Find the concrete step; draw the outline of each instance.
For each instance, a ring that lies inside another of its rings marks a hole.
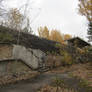
[[[50,69],[47,67],[41,67],[43,68],[39,68],[38,71],[39,72],[46,72]]]

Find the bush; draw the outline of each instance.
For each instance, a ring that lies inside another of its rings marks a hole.
[[[59,50],[61,58],[61,64],[65,66],[65,65],[69,65],[73,64],[73,60],[72,55],[74,53],[70,52],[70,49],[68,45],[56,44],[56,47],[60,49]]]
[[[63,65],[69,65],[73,64],[73,60],[72,56],[67,52],[66,51],[62,52],[63,54],[62,61],[61,61]]]
[[[81,63],[85,63],[86,62],[92,61],[92,47],[90,46],[89,47],[86,47],[82,49],[77,48],[77,51],[78,51],[78,55],[77,55],[77,58],[78,60],[77,61],[81,62]],[[79,59],[78,59],[79,58]]]
[[[52,82],[53,86],[57,87],[56,88],[56,92],[60,91],[59,90],[59,87],[62,88],[66,87],[65,86],[64,80],[59,79],[61,78],[55,77],[57,78],[54,78]]]
[[[92,53],[92,47],[91,45],[88,49],[88,52]]]

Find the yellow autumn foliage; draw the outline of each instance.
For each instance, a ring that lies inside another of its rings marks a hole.
[[[65,44],[64,40],[68,40],[68,39],[72,38],[72,36],[68,34],[65,34],[65,35],[60,32],[61,31],[54,29],[56,30],[49,30],[45,25],[44,29],[43,27],[38,28],[38,31],[39,37],[45,38],[51,40],[59,42],[63,44]]]
[[[89,21],[91,22],[92,20],[92,0],[79,0],[79,10],[80,14],[85,16],[88,20]]]

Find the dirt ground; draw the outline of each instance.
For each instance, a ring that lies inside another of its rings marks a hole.
[[[65,67],[67,68],[62,67],[54,69],[51,71],[44,73],[43,73],[39,75],[33,79],[31,79],[23,81],[17,82],[19,83],[9,85],[3,86],[0,87],[0,92],[39,92],[37,91],[47,85],[51,85],[53,78],[57,77],[64,81],[67,86],[67,87],[71,88],[75,90],[78,90],[78,92],[92,92],[92,90],[88,91],[88,89],[84,86],[80,86],[80,82],[79,78],[73,76],[77,76],[81,78],[82,78],[82,77],[88,81],[90,80],[91,82],[92,78],[90,74],[87,76],[87,74],[92,72],[92,66],[88,63],[86,64],[82,64],[74,65],[70,67]]]
[[[79,81],[78,80],[74,80],[76,79],[74,78],[69,77],[69,75],[65,73],[66,74],[59,74],[53,73],[50,73],[46,74],[42,74],[36,77],[35,79],[31,80],[22,81],[19,83],[14,84],[6,86],[0,88],[0,92],[37,92],[37,90],[46,85],[52,84],[51,83],[53,78],[57,77],[56,76],[60,78],[65,81],[65,82],[68,86],[73,88],[77,90],[79,87],[78,85]],[[80,87],[79,92],[87,92],[85,88],[81,88]]]
[[[83,64],[76,64],[69,67],[61,67],[54,69],[48,72],[55,73],[62,73],[66,72],[71,73],[69,75],[73,77],[80,78],[89,82],[89,84],[92,88],[92,63],[87,63]]]

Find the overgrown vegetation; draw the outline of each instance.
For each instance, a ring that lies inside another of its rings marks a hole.
[[[4,33],[0,33],[0,42],[10,42],[14,40],[12,35],[10,34]]]
[[[71,66],[73,64],[83,63],[92,62],[92,47],[90,46],[82,48],[78,48],[77,46],[73,46],[68,44],[66,45],[67,44],[63,45],[65,44],[56,43],[55,47],[60,50],[58,52],[54,51],[50,52],[47,52],[48,58],[47,57],[47,62],[49,62],[47,65],[51,66],[49,67],[56,66],[54,67],[63,66]]]
[[[46,53],[47,51],[52,52],[53,51],[57,51],[58,53],[58,50],[55,46],[55,45],[57,42],[49,40],[42,38],[40,38],[37,36],[27,33],[21,31],[20,33],[20,37],[19,41],[20,39],[19,44],[20,45],[24,46],[28,48],[39,49],[44,52]],[[19,33],[17,30],[15,30],[2,26],[0,26],[0,33],[2,34],[6,34],[10,36],[9,38],[14,37],[10,40],[14,40],[12,42],[10,41],[4,41],[6,42],[10,42],[12,44],[17,44],[18,37]],[[2,37],[5,38],[5,36]]]
[[[63,80],[60,78],[56,76],[56,77],[52,79],[52,83],[49,85],[45,85],[47,86],[43,87],[41,89],[40,88],[38,92],[78,92],[78,91],[72,88],[70,88],[65,84],[64,80]]]
[[[74,60],[72,56],[73,53],[72,53],[68,51],[69,47],[68,49],[65,48],[69,45],[56,44],[56,47],[59,48],[61,59],[61,64],[65,66],[66,65],[72,65],[74,62]]]
[[[56,87],[56,92],[58,92],[60,86],[60,88],[65,88],[64,80],[59,79],[61,78],[56,77],[54,79],[53,77],[52,84],[52,85]]]
[[[59,87],[58,91],[57,90],[57,88],[49,85],[47,85],[37,91],[38,92],[77,92],[79,92],[71,88],[61,88]]]

